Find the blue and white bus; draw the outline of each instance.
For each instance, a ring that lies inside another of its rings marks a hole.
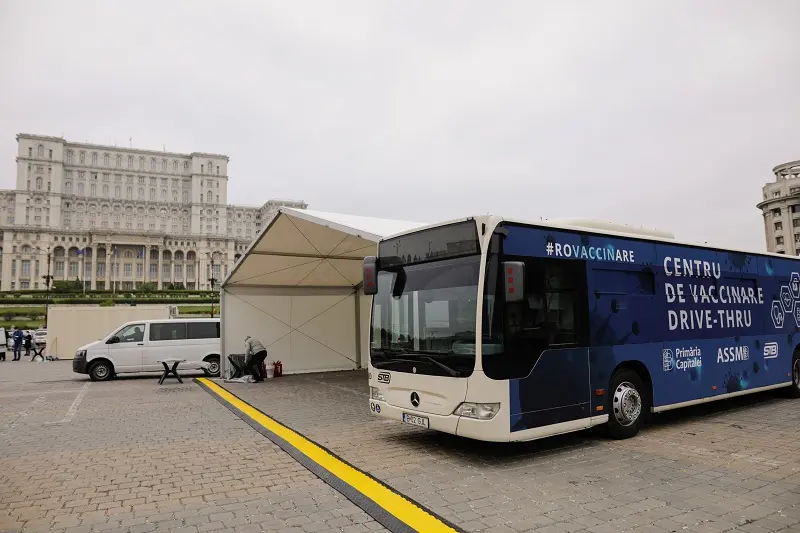
[[[647,414],[782,387],[791,396],[800,398],[800,260],[774,254],[748,253],[676,242],[669,234],[589,221],[527,223],[494,216],[481,216],[430,226],[381,240],[377,256],[364,259],[364,293],[373,295],[369,375],[371,411],[377,415],[426,428],[486,441],[527,441],[607,423],[610,435],[624,439],[635,435]]]

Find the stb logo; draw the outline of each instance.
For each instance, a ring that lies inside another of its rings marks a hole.
[[[764,359],[772,359],[778,357],[779,348],[777,342],[770,342],[766,344],[765,342],[763,356],[764,354]]]
[[[673,370],[675,363],[672,349],[664,349],[662,352],[662,362],[664,372]]]
[[[380,372],[382,373],[378,373],[377,377],[377,381],[380,383],[390,383],[390,382],[391,377],[389,373]]]

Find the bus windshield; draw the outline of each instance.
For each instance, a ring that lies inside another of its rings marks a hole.
[[[475,364],[477,290],[480,266],[480,256],[469,256],[420,264],[394,267],[378,273],[378,294],[374,296],[373,306],[371,350],[371,362],[374,367],[419,374],[464,377],[471,375]]]

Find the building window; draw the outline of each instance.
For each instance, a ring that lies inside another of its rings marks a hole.
[[[773,209],[772,214],[775,217],[780,217],[781,213],[781,210],[779,209]],[[794,210],[794,206],[792,206],[792,210]]]
[[[32,159],[33,155],[32,147],[29,147],[28,150],[28,155],[30,159],[31,157]]]
[[[145,159],[143,156],[139,158],[139,168],[140,170],[144,170],[145,166]]]
[[[79,183],[78,186],[78,194],[79,196],[83,196],[85,192],[85,188],[83,183]]]
[[[183,203],[188,203],[189,201],[189,196],[188,191],[183,191]]]
[[[132,200],[132,186],[131,188],[130,186],[126,188],[126,198],[130,200],[131,198]]]
[[[173,172],[176,173],[178,172],[178,161],[173,161]]]
[[[43,181],[41,177],[37,177],[36,180],[36,188],[37,190],[41,190],[42,189]]]
[[[97,196],[96,195],[96,184],[91,184],[90,187],[90,195],[93,197]]]
[[[116,167],[119,168],[122,166],[122,157],[121,155],[117,155],[116,158]]]
[[[115,186],[115,198],[120,198],[121,194],[121,187],[119,186]]]
[[[138,191],[138,197],[140,200],[144,200],[145,197],[144,188],[139,188]]]
[[[110,158],[109,154],[104,154],[104,166],[108,167],[110,164]]]
[[[128,168],[131,169],[133,168],[134,164],[134,160],[133,156],[128,156]]]
[[[43,158],[44,156],[44,149],[43,145],[39,144],[37,150],[37,154],[39,158]]]
[[[69,274],[71,278],[77,278],[78,276],[79,268],[79,263],[75,262],[71,262],[69,266]]]
[[[166,173],[167,171],[167,161],[166,159],[162,159],[162,171]]]
[[[163,264],[162,265],[162,277],[166,279],[170,277],[170,265],[166,263],[165,263]]]
[[[783,245],[784,243],[784,238],[781,236],[777,237],[776,238],[776,244],[779,245]]]
[[[49,151],[49,157],[48,157],[51,161],[53,158],[53,152],[51,148]]]
[[[212,192],[210,191],[208,191],[206,199],[208,203],[211,203],[212,201]]]
[[[92,165],[95,166],[97,165],[98,159],[98,154],[95,152],[93,152],[92,155]]]
[[[81,164],[85,164],[86,156],[85,151],[81,151],[79,154],[79,161]]]
[[[161,199],[162,201],[166,201],[167,197],[167,193],[166,189],[162,189],[161,192]]]
[[[184,170],[188,170],[189,168],[189,162],[187,161],[188,162],[184,162]]]
[[[98,263],[97,266],[97,276],[100,277],[104,277],[105,275],[105,263]]]
[[[156,190],[153,188],[151,188],[150,191],[150,199],[151,201],[155,201],[156,199]]]
[[[773,197],[780,197],[780,191],[774,191],[773,193]]]
[[[24,277],[30,277],[30,260],[22,260],[21,263],[21,276]]]
[[[73,161],[73,152],[72,150],[68,150],[67,153],[67,163],[71,164]]]
[[[154,171],[156,170],[156,160],[155,158],[151,158],[151,170]]]
[[[205,173],[204,172],[204,165],[201,165],[201,174]]]
[[[102,189],[104,198],[105,197],[108,197],[109,193],[109,186],[107,185],[103,185],[103,189]]]
[[[782,229],[782,222],[777,222],[774,224],[775,230],[776,231],[781,231]]]

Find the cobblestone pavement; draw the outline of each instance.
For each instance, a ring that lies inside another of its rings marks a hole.
[[[87,377],[72,373],[70,361],[41,364],[0,362],[0,532],[38,532],[87,533],[93,531],[197,533],[219,531],[234,533],[276,532],[356,532],[384,530],[379,524],[226,409],[199,386],[185,379],[182,386],[171,379],[160,387],[156,376],[124,378],[105,383],[90,383]]]
[[[509,444],[480,443],[379,419],[369,414],[367,377],[363,371],[286,377],[259,384],[221,384],[248,402],[469,531],[514,532],[639,532],[800,531],[800,400],[785,400],[774,394],[761,394],[664,414],[634,439],[613,442],[592,431],[529,443]]]

